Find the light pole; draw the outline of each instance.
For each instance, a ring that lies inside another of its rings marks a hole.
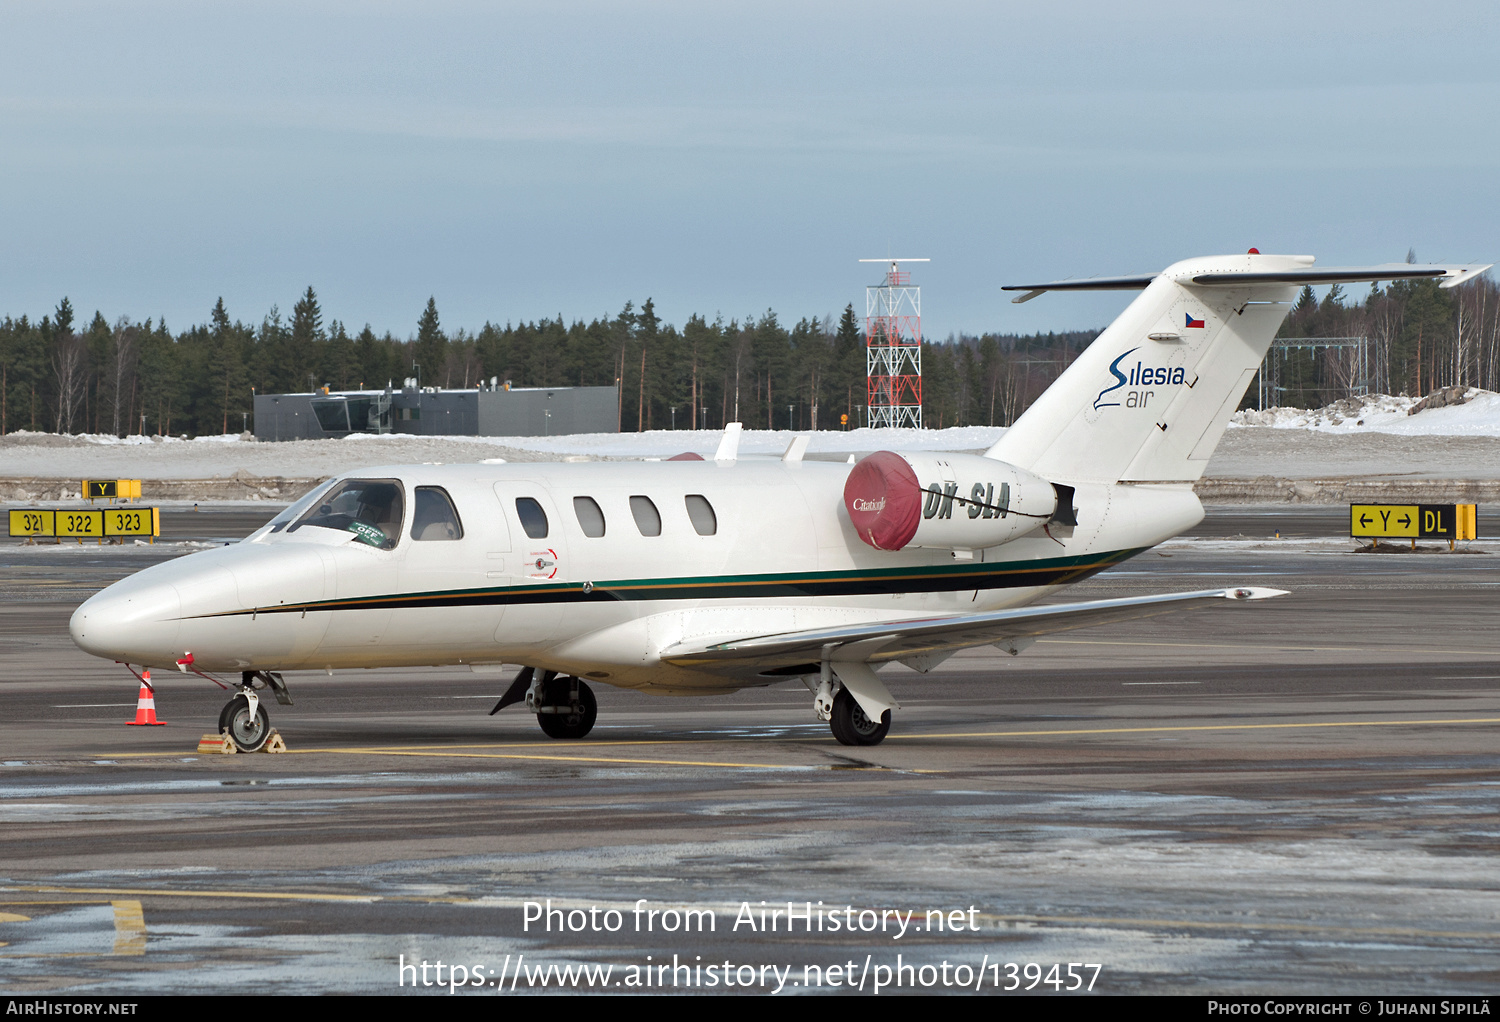
[[[675,406],[671,406],[671,420],[672,424],[671,428],[675,431]]]
[[[793,404],[788,404],[788,416],[789,430],[794,430],[795,428],[793,417]]]

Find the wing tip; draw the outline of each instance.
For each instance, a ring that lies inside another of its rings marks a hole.
[[[1238,587],[1224,590],[1225,597],[1232,600],[1250,600],[1267,599],[1289,594],[1290,591],[1266,587]]]

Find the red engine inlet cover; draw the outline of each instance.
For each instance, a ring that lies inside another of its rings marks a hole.
[[[913,538],[922,520],[923,491],[911,466],[903,457],[891,452],[882,451],[874,453],[859,461],[851,470],[844,489],[844,501],[850,518],[861,540],[876,549],[889,551],[900,550]]]

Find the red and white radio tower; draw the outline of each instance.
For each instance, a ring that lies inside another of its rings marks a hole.
[[[899,268],[901,263],[926,262],[930,259],[905,258],[901,259],[861,259],[860,262],[885,263],[889,266],[882,284],[867,286],[866,342],[867,346],[867,424],[871,427],[922,427],[922,401],[920,303],[920,287],[910,283],[910,273]]]

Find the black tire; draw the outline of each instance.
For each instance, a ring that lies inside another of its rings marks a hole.
[[[264,703],[259,701],[253,719],[249,711],[249,703],[244,695],[236,695],[222,710],[219,718],[220,732],[227,733],[238,749],[243,752],[257,752],[266,742],[272,733]]]
[[[572,700],[572,685],[577,685],[577,701],[573,704],[574,712],[563,714],[537,714],[538,723],[547,736],[556,739],[582,739],[592,730],[597,717],[597,701],[590,688],[581,680],[576,680],[570,677],[560,677],[552,680],[547,686],[545,698],[546,705],[568,705]]]
[[[892,714],[887,709],[878,723],[870,719],[848,691],[841,688],[834,700],[830,724],[833,735],[840,744],[848,746],[873,746],[881,743],[889,732]]]

